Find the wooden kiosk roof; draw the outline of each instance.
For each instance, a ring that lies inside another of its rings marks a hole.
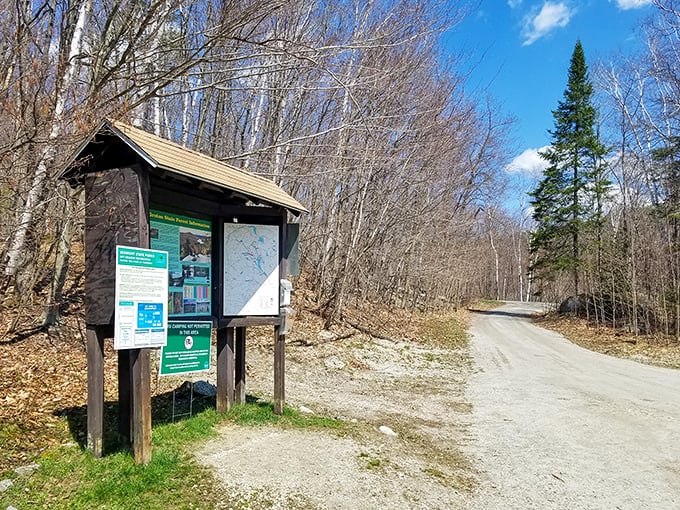
[[[106,120],[99,127],[79,148],[71,159],[63,175],[66,179],[74,174],[73,162],[78,158],[86,147],[100,134],[114,135],[135,152],[153,168],[205,182],[221,188],[240,193],[259,202],[263,202],[283,207],[296,214],[308,212],[306,208],[272,181],[220,161],[122,122]]]

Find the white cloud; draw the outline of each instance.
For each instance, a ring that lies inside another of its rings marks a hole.
[[[547,161],[540,157],[539,152],[548,149],[548,145],[539,149],[531,148],[526,150],[512,160],[505,168],[505,172],[516,174],[522,174],[530,176],[540,176],[547,166],[548,166]]]
[[[643,7],[652,4],[653,0],[616,0],[615,2],[618,8],[622,10],[629,10]]]
[[[523,46],[527,46],[532,44],[540,38],[546,35],[555,29],[565,27],[569,22],[575,11],[567,6],[565,2],[554,2],[546,1],[540,9],[535,8],[525,17],[522,31],[522,35],[524,39]]]
[[[523,0],[507,0],[507,3],[510,8],[513,9],[517,8],[521,6]]]

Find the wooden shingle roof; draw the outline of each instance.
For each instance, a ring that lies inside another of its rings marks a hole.
[[[152,167],[198,180],[245,195],[259,201],[281,206],[295,213],[307,212],[306,208],[272,181],[220,161],[135,127],[116,121],[105,121],[98,131],[107,128],[133,150]]]

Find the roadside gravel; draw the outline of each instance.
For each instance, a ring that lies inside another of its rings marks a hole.
[[[462,449],[468,435],[469,406],[464,402],[464,384],[470,370],[466,351],[433,348],[404,343],[357,338],[310,347],[290,345],[287,351],[287,404],[293,407],[305,406],[316,413],[343,419],[348,422],[347,433],[340,435],[328,431],[286,430],[271,427],[251,428],[228,426],[221,431],[219,438],[207,444],[197,455],[198,460],[212,468],[232,498],[240,502],[236,508],[335,509],[372,509],[451,508],[452,503],[465,500],[476,485],[473,469]],[[273,386],[270,349],[267,345],[250,345],[248,392],[268,399]],[[382,425],[396,431],[396,436],[384,434],[379,430]]]

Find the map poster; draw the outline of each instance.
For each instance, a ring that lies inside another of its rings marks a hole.
[[[210,370],[210,356],[212,325],[212,321],[194,322],[177,322],[173,321],[168,323],[168,337],[167,344],[161,351],[160,376],[183,374]]]
[[[279,316],[279,227],[275,225],[263,225],[232,223],[224,223],[224,245],[223,316]]]
[[[211,280],[212,226],[211,221],[154,210],[150,210],[150,248],[168,251],[168,283],[169,291],[167,300],[168,316],[172,318],[178,318],[190,316],[211,316]]]
[[[132,349],[164,346],[166,342],[167,327],[168,257],[167,252],[132,247],[116,246],[114,344],[114,349]]]

